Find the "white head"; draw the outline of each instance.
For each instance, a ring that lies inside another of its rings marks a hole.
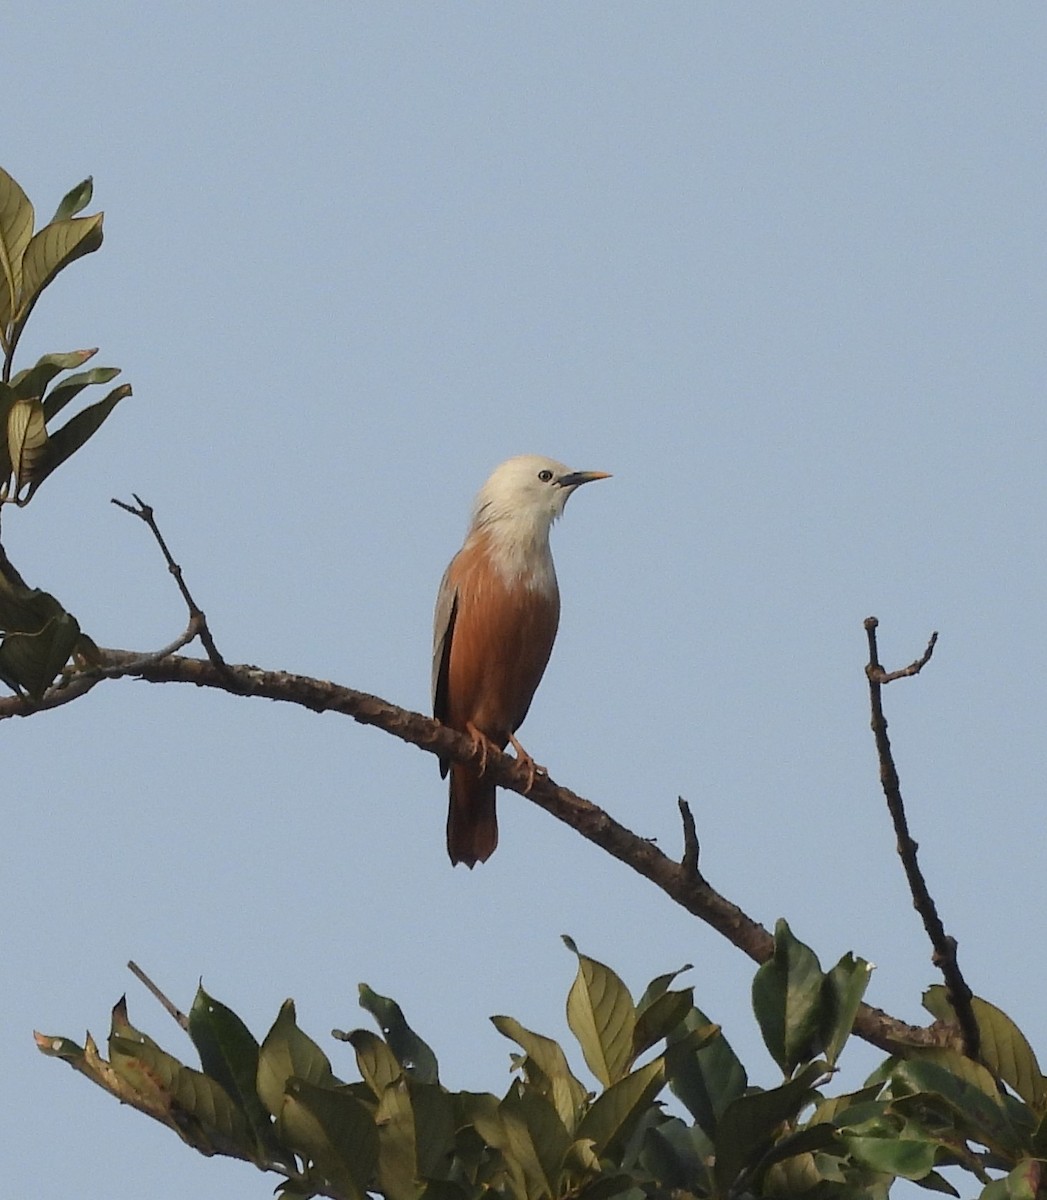
[[[547,537],[552,523],[562,515],[567,500],[574,490],[584,483],[609,477],[606,472],[586,471],[573,471],[560,462],[538,455],[520,455],[506,461],[496,468],[478,493],[473,508],[473,530],[484,529],[524,540],[541,540]]]

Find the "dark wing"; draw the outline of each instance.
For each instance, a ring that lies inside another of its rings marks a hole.
[[[450,582],[451,567],[449,566],[441,582],[435,607],[432,670],[432,701],[434,718],[446,723],[448,712],[448,675],[450,652],[457,610],[458,588]],[[446,776],[449,765],[448,760],[440,759],[441,778]]]

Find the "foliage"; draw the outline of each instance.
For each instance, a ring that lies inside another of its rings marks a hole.
[[[36,232],[34,208],[17,181],[0,168],[0,350],[4,356],[0,386],[0,504],[27,505],[46,478],[87,442],[121,400],[132,392],[127,384],[111,389],[102,399],[83,408],[57,430],[49,427],[56,416],[87,387],[109,383],[120,371],[110,366],[78,371],[98,350],[92,349],[46,354],[32,366],[12,374],[15,351],[27,321],[45,288],[71,263],[102,246],[102,214],[77,216],[92,200],[92,180],[83,180],[63,198],[51,220]],[[74,655],[90,660],[93,648],[74,619],[51,594],[29,588],[4,557],[0,561],[0,678],[15,690],[38,699]]]
[[[392,1001],[361,985],[360,1004],[376,1018],[383,1036],[362,1028],[333,1035],[353,1047],[359,1081],[338,1079],[327,1055],[298,1025],[293,1001],[287,1000],[260,1045],[231,1010],[200,988],[186,1024],[202,1069],[183,1065],[129,1023],[123,999],[114,1008],[106,1061],[89,1035],[85,1047],[60,1037],[36,1036],[41,1051],[64,1060],[121,1100],[160,1120],[201,1153],[232,1155],[283,1175],[285,1197],[327,1196],[361,1200],[370,1192],[392,1200],[449,1200],[641,1197],[883,1197],[896,1178],[910,1179],[931,1190],[959,1195],[938,1169],[960,1165],[981,1182],[986,1199],[1036,1195],[1044,1156],[1047,1084],[1023,1036],[1001,1012],[980,1001],[976,1012],[989,1053],[985,1066],[944,1048],[888,1061],[858,1092],[833,1096],[825,1093],[872,968],[849,955],[825,973],[813,953],[778,922],[774,958],[758,970],[753,988],[754,1009],[768,1049],[784,1071],[780,1084],[755,1087],[719,1028],[694,1005],[692,987],[674,987],[679,970],[653,979],[637,1003],[613,970],[575,950],[579,967],[567,1001],[567,1022],[600,1089],[594,1093],[575,1075],[561,1046],[504,1015],[491,1020],[518,1047],[511,1057],[515,1076],[505,1095],[450,1091],[440,1083],[437,1058]],[[926,999],[932,1011],[948,1017],[943,989],[933,989]],[[987,1168],[1011,1172],[992,1183]]]

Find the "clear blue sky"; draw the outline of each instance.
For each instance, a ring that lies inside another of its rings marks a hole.
[[[327,677],[419,709],[427,706],[432,599],[477,487],[499,460],[527,450],[615,475],[574,498],[553,537],[564,603],[559,643],[521,737],[554,776],[677,854],[679,793],[694,805],[708,879],[766,925],[783,915],[827,964],[849,949],[877,963],[868,1000],[912,1021],[934,973],[896,861],[868,729],[862,618],[879,615],[885,660],[908,663],[939,628],[940,648],[925,676],[888,689],[888,714],[921,857],[971,983],[1047,1048],[1041,906],[1047,742],[1044,530],[1047,10],[1042,4],[398,4],[24,5],[6,12],[3,163],[48,216],[67,187],[91,173],[107,224],[104,250],[70,269],[35,310],[21,357],[97,344],[136,389],[86,451],[49,481],[28,510],[4,514],[4,545],[26,577],[58,595],[102,644],[156,649],[184,628],[185,611],[145,528],[107,503],[136,491],[152,503],[228,658]],[[325,1034],[369,1021],[355,1004],[358,981],[396,998],[437,1051],[449,1086],[503,1091],[510,1047],[486,1021],[497,1012],[558,1037],[573,964],[558,935],[616,967],[637,994],[653,975],[692,961],[691,982],[762,1084],[776,1081],[748,1011],[751,965],[719,937],[523,799],[501,797],[502,846],[485,868],[451,871],[442,845],[446,795],[433,758],[346,720],[181,688],[119,682],[53,714],[4,724],[5,816],[1,861],[5,1187],[32,1200],[268,1196],[272,1183],[238,1162],[207,1161],[34,1050],[30,1031],[105,1036],[110,1005],[127,989],[133,1018],[177,1054],[192,1048],[123,968],[133,956],[184,1006],[201,978],[262,1036],[286,995],[346,1075],[352,1058]],[[854,1083],[876,1058],[860,1047],[844,1058]]]

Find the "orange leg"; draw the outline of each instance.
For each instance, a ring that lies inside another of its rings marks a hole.
[[[529,793],[533,786],[535,779],[538,775],[547,776],[548,772],[546,768],[535,763],[534,759],[523,747],[513,734],[509,734],[509,739],[514,749],[517,759],[528,770],[528,779],[524,794]]]

